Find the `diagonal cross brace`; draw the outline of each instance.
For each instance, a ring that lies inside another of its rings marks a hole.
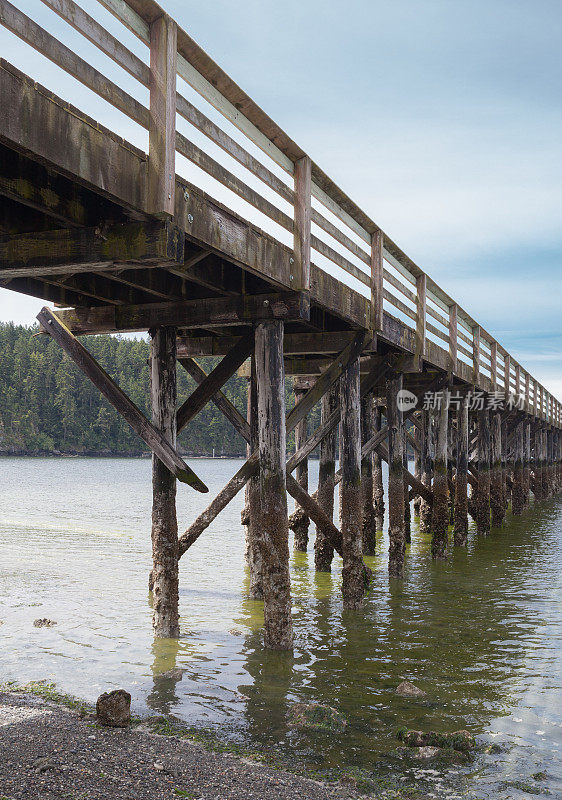
[[[250,428],[247,421],[238,410],[219,389],[210,399],[243,437],[248,443],[250,438]],[[185,358],[179,357],[178,362],[198,384],[202,384],[204,380],[208,377],[207,373],[201,368],[197,361],[191,358]]]
[[[251,354],[254,348],[254,335],[252,331],[235,344],[228,353],[219,363],[199,384],[178,410],[177,415],[177,429],[179,433],[216,394],[242,364]]]
[[[53,338],[106,398],[139,436],[177,479],[203,493],[208,492],[208,488],[182,459],[177,452],[154,425],[149,421],[123,391],[103,369],[88,351],[50,309],[45,306],[37,316],[43,330]]]
[[[296,426],[310,411],[316,403],[341,375],[348,363],[359,356],[365,345],[372,337],[368,332],[363,331],[357,334],[350,344],[346,346],[330,366],[323,372],[314,385],[295,406],[287,416],[286,421],[287,433],[291,432]],[[179,538],[179,552],[180,558],[244,486],[259,467],[259,450],[254,450],[248,459],[219,493],[208,507]]]

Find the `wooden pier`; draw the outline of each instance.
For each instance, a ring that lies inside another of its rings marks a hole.
[[[410,533],[409,501],[415,500],[422,530],[432,535],[432,556],[444,560],[452,546],[466,546],[469,513],[482,536],[503,523],[509,503],[513,514],[523,514],[531,496],[541,501],[562,489],[562,406],[463,307],[436,284],[152,0],[99,0],[113,21],[105,27],[71,0],[43,0],[44,5],[114,62],[117,68],[107,76],[7,0],[0,0],[0,23],[148,133],[146,153],[0,58],[0,282],[3,287],[51,302],[38,316],[41,331],[54,339],[147,444],[153,454],[153,556],[154,630],[159,637],[178,636],[178,561],[233,498],[246,486],[245,524],[252,596],[264,599],[266,647],[292,647],[289,529],[294,529],[297,549],[305,549],[315,526],[315,569],[329,571],[335,552],[343,559],[342,586],[344,608],[359,608],[371,575],[362,555],[371,553],[384,516],[381,462],[388,462],[389,570],[392,579],[402,578]],[[248,459],[197,520],[182,521],[179,537],[175,501],[177,480],[188,485],[180,491],[208,489],[178,453],[176,436],[209,401],[217,405],[248,444]],[[92,357],[77,336],[134,331],[151,332],[152,421],[147,419]],[[248,415],[245,419],[221,390],[236,371],[248,377]],[[198,387],[180,408],[176,408],[176,364],[192,375]],[[308,490],[306,459],[319,449],[321,482],[315,495]],[[148,94],[145,105],[118,83],[124,73]],[[294,375],[295,407],[287,414],[285,408],[285,375]],[[307,434],[307,416],[321,403],[320,427]],[[202,355],[222,358],[208,375],[196,361]],[[334,488],[340,483],[339,525],[333,522]],[[294,430],[297,450],[286,460],[286,438]],[[288,519],[287,492],[296,500],[296,513]],[[408,452],[416,456],[416,469],[409,470]],[[126,47],[132,33],[138,47]],[[188,165],[189,181],[178,167]],[[210,180],[220,198],[207,190]]]

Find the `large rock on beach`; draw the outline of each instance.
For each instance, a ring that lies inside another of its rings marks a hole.
[[[130,713],[131,695],[122,688],[101,694],[96,703],[96,712],[97,720],[103,725],[111,727],[128,727],[131,719]]]

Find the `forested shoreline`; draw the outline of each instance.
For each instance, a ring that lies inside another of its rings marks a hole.
[[[0,455],[39,455],[52,454],[113,455],[139,456],[147,452],[147,448],[93,385],[82,374],[54,341],[44,336],[36,336],[37,327],[27,327],[10,323],[0,323]],[[80,340],[146,416],[150,418],[150,372],[148,364],[150,345],[147,340],[105,335],[84,337]],[[195,456],[219,455],[230,456],[243,456],[246,450],[245,442],[213,404],[208,404],[179,436],[179,446],[183,454]],[[245,378],[234,376],[226,384],[224,392],[242,414],[246,416],[247,382]],[[183,402],[196,386],[193,380],[178,364],[178,403]],[[205,358],[197,360],[206,371],[212,369],[218,359]],[[287,403],[290,408],[294,402],[289,379],[287,385]]]

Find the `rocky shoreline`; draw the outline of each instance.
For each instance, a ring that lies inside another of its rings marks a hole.
[[[305,778],[226,753],[212,752],[192,740],[155,734],[145,722],[126,728],[100,727],[93,715],[82,709],[71,709],[47,699],[18,691],[1,691],[0,696],[0,800],[176,800],[181,797],[202,800],[292,800],[299,798],[314,800],[344,800],[360,797],[353,787],[325,783]]]

